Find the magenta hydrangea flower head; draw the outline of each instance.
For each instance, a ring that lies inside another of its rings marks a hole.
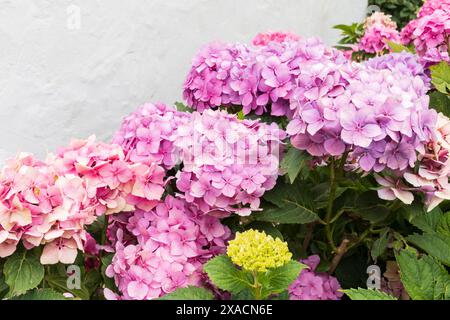
[[[419,12],[417,19],[411,21],[402,31],[402,40],[404,44],[408,44],[413,43],[420,58],[422,64],[426,67],[441,61],[450,61],[448,51],[450,31],[450,3],[448,0],[440,1],[431,0],[433,1],[426,1],[424,5]]]
[[[181,199],[169,196],[152,210],[147,212],[139,210],[129,216],[125,225],[117,230],[115,247],[116,251],[111,264],[106,271],[107,275],[114,279],[120,294],[105,289],[105,296],[109,299],[145,300],[158,298],[179,288],[191,285],[199,286],[207,284],[202,268],[203,264],[213,256],[224,252],[226,242],[230,236],[230,230],[220,223],[219,219],[210,216],[206,216],[199,212],[195,205],[190,204]],[[124,241],[125,232],[134,235],[133,241]]]
[[[308,266],[308,269],[303,269],[297,279],[290,285],[288,289],[290,300],[338,300],[343,296],[343,292],[340,292],[341,287],[337,279],[325,273],[320,273],[314,272],[320,262],[320,258],[318,255],[314,255],[300,261]]]
[[[295,90],[299,85],[297,79],[301,72],[301,67],[304,63],[317,64],[327,64],[329,60],[345,60],[341,53],[334,49],[325,46],[322,42],[315,38],[296,41],[269,41],[267,44],[251,48],[241,45],[222,45],[212,44],[201,51],[195,59],[184,85],[184,97],[189,105],[201,112],[206,109],[219,107],[242,106],[244,114],[253,112],[258,115],[268,112],[275,116],[291,116],[290,100]]]
[[[293,33],[289,32],[272,32],[268,32],[260,33],[256,35],[254,39],[252,40],[252,44],[256,46],[265,46],[269,44],[270,42],[274,42],[281,43],[287,41],[297,41],[301,40],[301,37]]]
[[[396,29],[397,27],[395,22],[391,20],[389,16],[381,12],[375,12],[372,16],[368,17],[365,22],[364,29],[364,34],[359,41],[358,45],[358,49],[365,52],[375,54],[380,53],[386,50],[389,51],[388,41],[395,42],[400,42],[400,37],[399,33]]]
[[[216,210],[243,215],[248,215],[253,210],[259,210],[260,197],[267,191],[274,187],[278,175],[278,171],[281,142],[285,137],[285,133],[275,124],[266,124],[258,121],[246,120],[238,120],[236,116],[222,111],[205,110],[202,114],[195,112],[191,114],[191,121],[178,128],[175,144],[181,151],[182,170],[176,176],[176,186],[188,203],[196,203],[203,212]]]
[[[180,124],[187,121],[189,117],[184,112],[178,112],[175,108],[167,106],[163,104],[156,104],[146,103],[138,108],[136,111],[125,117],[120,128],[116,133],[113,139],[113,143],[120,145],[124,151],[126,160],[135,163],[151,164],[155,163],[163,167],[168,170],[174,167],[178,160],[177,151],[174,147],[173,143],[174,137],[174,132]]]
[[[201,112],[206,109],[236,104],[239,105],[242,99],[239,98],[240,94],[236,90],[231,87],[233,81],[232,74],[235,81],[239,75],[246,77],[252,73],[240,72],[241,69],[247,69],[246,58],[249,54],[249,49],[243,45],[234,45],[215,42],[207,45],[193,58],[191,69],[185,81],[184,86],[183,97],[187,101],[188,105]],[[247,92],[252,90],[252,79],[250,78],[246,81],[248,88],[241,88],[242,96],[248,98]]]

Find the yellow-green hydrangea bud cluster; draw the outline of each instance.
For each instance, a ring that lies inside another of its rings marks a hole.
[[[227,250],[227,254],[231,259],[233,263],[248,271],[266,272],[269,269],[280,267],[290,261],[292,257],[292,255],[289,251],[287,243],[271,236],[259,231],[250,229],[242,233],[237,232],[235,239],[229,242]]]

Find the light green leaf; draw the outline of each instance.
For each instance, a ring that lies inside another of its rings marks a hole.
[[[304,151],[299,150],[293,147],[291,147],[283,159],[281,163],[281,169],[288,174],[291,184],[293,184],[297,177],[299,173],[305,166],[308,159],[310,158],[308,154]]]
[[[411,242],[442,262],[442,263],[450,267],[450,237],[446,235],[437,233],[425,233],[421,235],[417,234],[410,235],[406,239]]]
[[[36,287],[40,284],[44,276],[44,268],[40,263],[39,258],[34,255],[32,251],[26,250],[22,248],[17,251],[11,256],[7,260],[4,265],[3,270],[6,284],[8,285],[10,289],[8,295],[10,297],[23,294],[27,291]]]
[[[392,296],[378,290],[358,288],[359,289],[355,289],[341,290],[352,300],[397,300],[396,298]]]
[[[388,41],[386,42],[392,51],[392,52],[397,53],[404,52],[402,51],[413,53],[415,53],[414,50],[408,47],[401,44],[390,41]]]
[[[220,255],[208,261],[204,266],[204,270],[208,275],[211,281],[219,288],[223,290],[229,291],[232,293],[238,293],[252,286],[251,279],[251,275],[245,271],[239,270],[235,267],[230,258],[224,255]]]
[[[213,300],[214,298],[213,294],[208,289],[193,286],[189,286],[185,288],[179,288],[173,292],[166,295],[158,299],[161,300]]]
[[[402,282],[410,297],[414,300],[436,300],[441,299],[444,297],[446,290],[450,284],[450,277],[444,267],[432,257],[426,255],[418,260],[416,251],[410,250],[402,250],[396,257],[400,270],[400,274]]]
[[[436,89],[441,92],[447,95],[450,90],[450,66],[447,62],[443,61],[442,61],[438,64],[430,67],[431,72],[432,82]]]
[[[300,273],[303,269],[307,268],[307,266],[296,261],[291,260],[291,261],[284,265],[278,268],[269,270],[265,274],[261,275],[261,279],[267,293],[266,296],[283,292],[283,291],[287,290],[288,286],[297,279]]]
[[[389,229],[386,229],[374,243],[371,250],[371,254],[372,258],[376,261],[378,257],[382,255],[386,250],[388,243],[389,237],[388,239]]]
[[[177,109],[177,111],[183,112],[187,112],[192,113],[193,111],[193,109],[186,105],[181,102],[175,102],[175,106]]]
[[[44,288],[42,289],[35,289],[25,294],[13,298],[10,300],[66,300],[66,298],[60,293],[48,288]]]

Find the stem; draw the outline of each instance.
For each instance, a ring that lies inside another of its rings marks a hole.
[[[255,300],[261,300],[261,293],[262,285],[258,282],[257,273],[258,272],[254,272],[256,271],[252,272],[254,280],[254,285],[253,283],[254,290],[254,294]]]
[[[336,246],[334,243],[333,236],[331,230],[331,224],[333,207],[336,190],[337,186],[336,181],[335,162],[333,157],[331,160],[330,167],[330,187],[328,203],[325,218],[325,230],[327,239],[333,251],[336,251]]]
[[[302,245],[302,251],[305,252],[306,252],[308,247],[309,247],[310,241],[312,240],[314,225],[315,227],[315,223],[313,222],[314,223],[309,223],[307,226],[307,232]]]
[[[329,274],[333,274],[342,258],[348,250],[348,245],[350,241],[349,240],[344,238],[340,245],[339,246],[336,251],[336,254],[333,259],[329,268],[328,272]]]

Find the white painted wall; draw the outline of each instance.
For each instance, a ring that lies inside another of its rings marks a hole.
[[[121,118],[146,101],[160,101],[171,103],[181,99],[181,87],[192,57],[201,45],[213,40],[249,42],[257,32],[271,30],[289,30],[305,36],[319,36],[331,45],[338,39],[338,32],[330,28],[335,24],[359,21],[363,18],[367,1],[363,0],[72,0],[0,0],[0,162],[20,151],[29,151],[44,157],[46,152],[66,143],[73,137],[86,137],[94,132],[101,139],[108,140],[119,125]],[[70,5],[76,5],[80,10],[80,29],[67,28],[76,25],[76,12],[67,10]]]

